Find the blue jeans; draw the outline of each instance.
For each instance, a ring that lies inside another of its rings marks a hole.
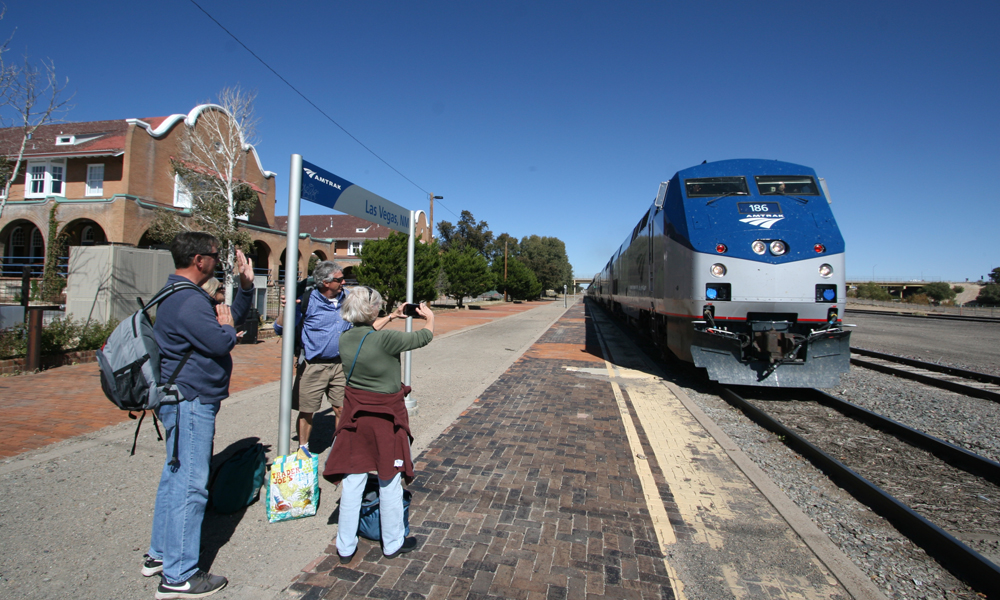
[[[216,418],[221,403],[203,404],[196,398],[179,404],[161,405],[156,412],[166,431],[166,456],[156,497],[149,556],[163,561],[163,575],[169,584],[181,583],[191,577],[198,569],[202,523],[208,497],[207,485],[212,454]],[[178,446],[179,467],[172,467],[169,463],[173,459],[174,438],[179,435]]]
[[[342,484],[342,491],[336,545],[340,556],[350,556],[354,554],[358,543],[358,531],[364,490],[367,479],[367,473],[345,475]],[[403,494],[400,474],[397,473],[391,480],[379,480],[379,510],[383,553],[390,554],[396,552],[403,544],[405,527],[404,523]]]

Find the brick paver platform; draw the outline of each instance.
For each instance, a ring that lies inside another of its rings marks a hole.
[[[448,598],[499,599],[674,598],[673,592],[612,391],[606,379],[581,379],[565,367],[593,368],[604,364],[582,302],[571,309],[417,459],[410,518],[411,534],[419,538],[419,549],[391,560],[384,559],[378,543],[362,540],[352,563],[341,567],[333,542],[287,590],[291,596],[307,599],[361,597],[405,600]]]
[[[55,368],[35,374],[0,377],[0,459],[12,456],[129,420],[128,413],[116,409],[102,393],[96,362]],[[230,387],[230,394],[280,380],[281,338],[274,338],[251,344],[239,344],[233,351],[234,373]],[[549,303],[542,302],[514,303],[497,302],[472,310],[452,310],[436,311],[436,335],[485,323]],[[391,327],[403,329],[403,322],[394,322]],[[414,327],[419,329],[422,321],[414,320]]]

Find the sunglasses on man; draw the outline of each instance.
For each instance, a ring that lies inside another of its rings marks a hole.
[[[199,256],[204,256],[211,257],[216,260],[218,260],[220,252],[215,252],[213,253],[197,253],[190,255],[188,255],[192,258]]]

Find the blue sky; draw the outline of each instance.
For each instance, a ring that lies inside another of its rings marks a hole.
[[[771,158],[812,166],[828,182],[835,215],[847,242],[847,277],[977,279],[1000,265],[1000,187],[993,185],[1000,171],[1000,4],[995,1],[931,2],[469,2],[282,2],[198,0],[199,4],[376,156],[311,107],[188,0],[76,2],[56,0],[40,14],[36,3],[8,2],[0,33],[14,32],[13,53],[51,59],[75,95],[68,121],[153,117],[187,112],[230,84],[258,90],[259,152],[265,168],[277,173],[278,214],[287,214],[288,164],[292,152],[406,208],[427,210],[429,192],[445,197],[435,205],[435,219],[454,221],[466,209],[498,234],[555,236],[564,241],[577,278],[597,273],[651,203],[660,181],[704,160]],[[303,203],[303,213],[323,214],[329,210]]]

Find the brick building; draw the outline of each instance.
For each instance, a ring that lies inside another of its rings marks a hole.
[[[19,278],[23,264],[31,264],[39,274],[43,265],[48,239],[50,209],[57,205],[58,232],[67,236],[69,247],[112,243],[143,247],[156,245],[147,235],[157,211],[170,210],[189,217],[191,202],[171,167],[171,159],[180,157],[182,135],[186,126],[199,134],[198,119],[208,111],[226,112],[218,105],[198,105],[188,113],[154,118],[51,124],[38,128],[28,141],[20,171],[13,183],[0,219],[0,275]],[[255,247],[251,255],[260,275],[267,271],[269,284],[277,282],[284,269],[286,217],[275,218],[276,173],[264,170],[256,151],[251,145],[241,160],[239,178],[250,184],[257,197],[257,205],[240,226],[249,231]],[[298,271],[305,274],[310,255],[356,263],[355,252],[364,240],[387,235],[385,228],[345,215],[303,217],[299,242]],[[14,160],[23,135],[20,128],[0,129],[0,154]],[[311,224],[315,218],[332,224],[325,228]],[[425,218],[418,223],[418,232],[427,231]]]

